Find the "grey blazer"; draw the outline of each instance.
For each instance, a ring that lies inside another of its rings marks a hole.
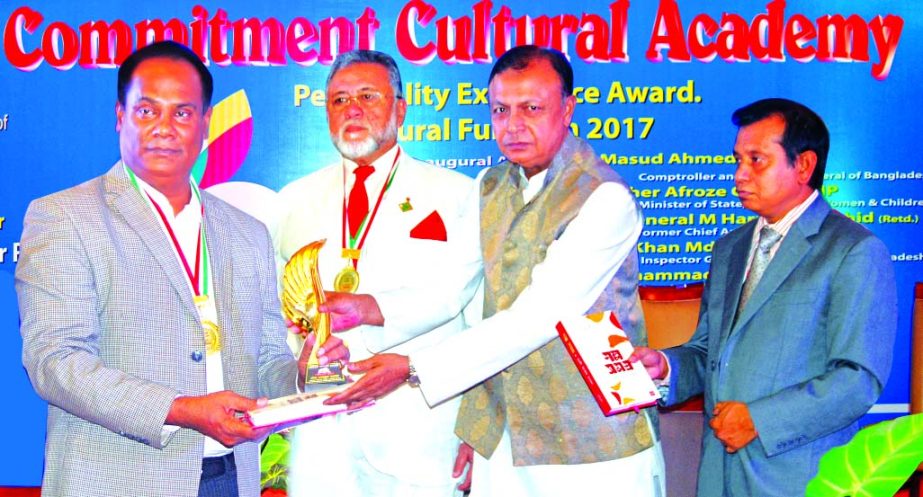
[[[206,386],[203,333],[185,275],[157,219],[130,182],[120,163],[105,175],[32,202],[26,213],[15,283],[19,301],[24,364],[35,389],[49,403],[43,495],[64,496],[197,496],[204,436],[193,430],[181,429],[163,438],[164,419],[177,395],[204,395]],[[219,325],[224,332],[222,357],[225,387],[247,397],[283,395],[294,391],[295,362],[285,342],[287,333],[280,315],[272,247],[264,225],[205,192],[203,201]],[[245,442],[234,449],[241,497],[259,494],[258,444]]]
[[[696,332],[687,344],[666,350],[672,373],[668,405],[704,392],[706,416],[697,494],[703,497],[738,496],[803,496],[807,482],[816,474],[820,457],[830,448],[847,442],[857,430],[857,420],[876,402],[889,376],[897,318],[896,290],[892,264],[885,245],[863,227],[830,208],[819,196],[792,227],[734,325],[733,321],[743,283],[755,220],[716,241]],[[759,436],[736,454],[728,454],[706,423],[717,401],[746,402]]]

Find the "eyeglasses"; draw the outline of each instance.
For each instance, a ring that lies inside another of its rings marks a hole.
[[[351,95],[344,93],[338,94],[327,100],[328,106],[335,110],[341,110],[346,109],[352,101],[358,106],[364,109],[372,108],[380,104],[385,99],[391,95],[386,95],[376,91],[363,91],[355,95]]]

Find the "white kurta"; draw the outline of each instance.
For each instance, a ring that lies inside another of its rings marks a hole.
[[[359,496],[378,495],[450,496],[455,484],[451,472],[458,441],[453,432],[458,403],[456,399],[431,409],[418,390],[405,385],[365,411],[315,421],[295,429],[290,464],[289,494],[294,496],[315,495]],[[445,271],[452,270],[455,247],[477,245],[460,230],[461,211],[472,181],[463,175],[414,160],[402,152],[392,184],[385,193],[359,258],[360,294],[396,291],[403,287],[427,288]],[[346,169],[345,193],[351,189],[356,165],[347,161],[326,167],[287,186],[279,193],[284,211],[274,237],[277,253],[283,263],[297,250],[316,239],[328,239],[319,256],[319,268],[325,288],[332,288],[335,275],[348,263],[341,255],[344,173]],[[340,334],[350,349],[353,362],[383,351],[405,354],[437,343],[465,327],[460,311],[467,300],[460,300],[450,308],[411,309],[407,316],[387,316],[385,328],[365,326]],[[373,210],[397,151],[397,146],[374,163],[376,170],[366,182],[370,206]],[[447,241],[412,238],[409,232],[435,210],[446,226]],[[479,280],[474,272],[462,286],[469,297]],[[413,208],[405,213],[399,204],[408,202]]]
[[[510,308],[500,312],[467,330],[427,349],[409,353],[421,381],[421,388],[428,402],[434,404],[455,396],[490,377],[558,337],[554,325],[561,319],[585,313],[595,301],[636,244],[644,224],[628,189],[616,183],[604,183],[594,191],[560,237],[549,246],[545,260],[532,269],[532,282],[517,298]],[[621,495],[644,496],[663,495],[664,489],[662,454],[659,444],[631,457],[592,464],[560,466],[513,467],[507,432],[489,461],[477,456],[474,472],[474,497],[494,495],[560,496],[564,489],[585,488],[618,488]],[[531,177],[524,193],[524,202],[530,201],[542,187],[547,171]],[[465,229],[479,231],[478,206],[469,204]],[[642,475],[624,481],[615,486],[611,475]],[[479,246],[476,254],[468,253],[465,262],[481,256]],[[382,307],[386,315],[399,309]],[[478,195],[470,195],[469,202],[479,202]],[[396,300],[387,304],[397,306],[400,302]]]

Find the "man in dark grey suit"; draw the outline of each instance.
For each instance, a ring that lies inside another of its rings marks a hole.
[[[121,159],[108,173],[80,185],[33,201],[26,214],[22,239],[22,255],[16,273],[23,342],[23,361],[36,390],[49,404],[43,496],[258,496],[259,488],[258,439],[267,435],[239,418],[241,413],[266,402],[261,396],[279,396],[295,392],[296,362],[285,342],[287,332],[280,316],[272,245],[266,229],[254,219],[196,187],[189,175],[208,130],[213,78],[196,55],[181,45],[164,41],[137,50],[120,67],[116,113]]]
[[[734,152],[738,162],[735,178],[736,190],[742,204],[760,217],[716,241],[696,332],[688,343],[659,353],[642,347],[635,353],[654,378],[669,379],[668,405],[704,392],[707,421],[704,434],[698,486],[699,496],[803,496],[807,482],[816,474],[819,460],[830,448],[847,442],[857,431],[857,421],[876,402],[889,376],[897,316],[895,282],[889,254],[883,243],[865,228],[832,209],[820,195],[830,138],[826,127],[814,112],[800,104],[784,99],[765,99],[736,110],[731,121],[739,127]]]

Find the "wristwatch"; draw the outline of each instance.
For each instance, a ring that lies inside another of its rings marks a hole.
[[[416,370],[412,362],[408,361],[408,370],[409,368],[408,374],[407,381],[410,386],[415,388],[420,386],[420,380]]]

